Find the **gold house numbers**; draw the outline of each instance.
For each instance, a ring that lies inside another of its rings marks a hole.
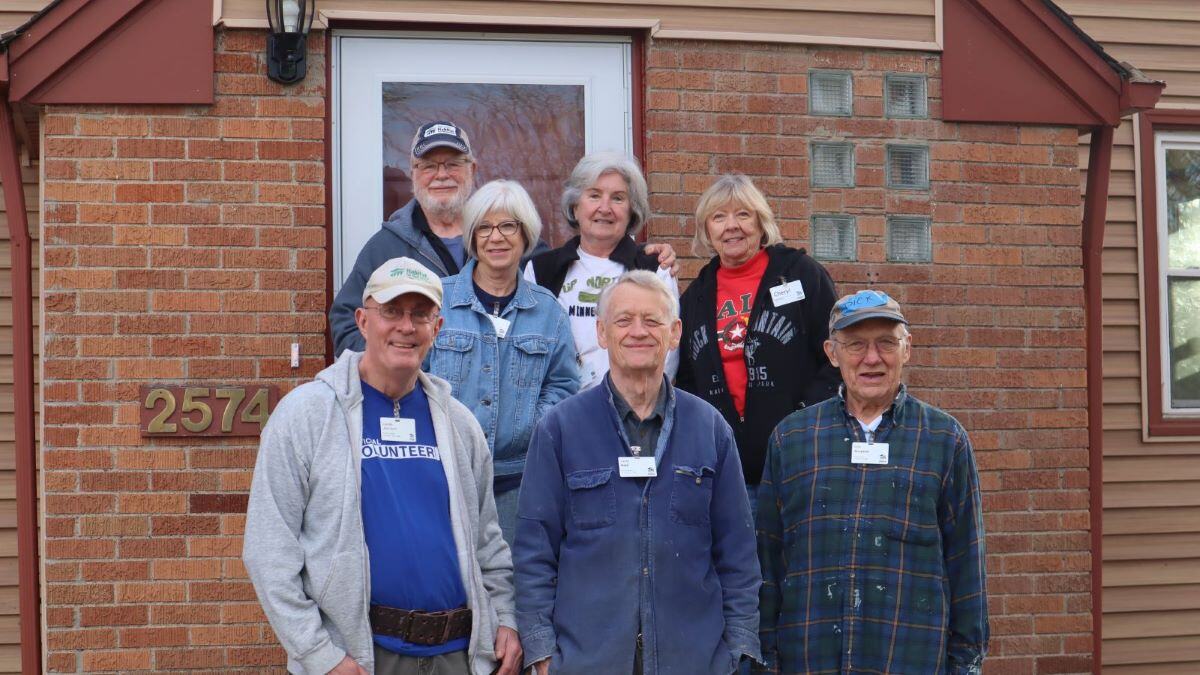
[[[233,385],[213,387],[157,385],[142,385],[140,389],[141,408],[140,423],[142,436],[258,436],[278,400],[278,389],[273,385]]]

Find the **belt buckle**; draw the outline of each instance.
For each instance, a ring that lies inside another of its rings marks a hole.
[[[445,612],[430,612],[421,614],[418,618],[414,617],[413,630],[414,643],[430,646],[443,644],[448,641],[449,626],[449,615]]]

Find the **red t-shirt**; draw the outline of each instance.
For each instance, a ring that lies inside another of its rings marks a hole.
[[[743,353],[754,298],[768,263],[767,252],[763,249],[741,266],[732,268],[720,267],[717,272],[716,313],[717,342],[729,391],[739,416],[744,415],[748,375]]]

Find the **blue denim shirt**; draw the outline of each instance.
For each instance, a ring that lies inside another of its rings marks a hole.
[[[494,325],[473,291],[472,276],[476,263],[472,259],[458,275],[443,279],[443,325],[427,358],[426,370],[450,382],[453,396],[471,409],[483,430],[493,454],[496,477],[523,473],[526,451],[534,424],[555,404],[579,390],[579,377],[576,352],[567,316],[552,293],[518,276],[516,294],[500,316],[511,322],[506,337],[498,338]]]
[[[550,672],[557,674],[631,673],[638,634],[642,634],[644,673],[689,675],[733,673],[742,654],[759,659],[757,595],[761,580],[746,489],[731,428],[714,408],[700,399],[672,387],[656,451],[659,461],[655,479],[622,478],[617,459],[630,453],[607,380],[557,405],[536,427],[522,487],[514,551],[514,565],[519,629],[527,666],[550,656]]]

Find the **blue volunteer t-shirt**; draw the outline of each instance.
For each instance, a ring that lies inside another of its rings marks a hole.
[[[394,401],[362,381],[363,401],[363,438],[361,452],[361,500],[364,531],[370,559],[371,603],[407,610],[440,611],[467,605],[451,525],[448,486],[435,436],[427,398],[420,384],[400,400],[400,418],[415,420],[415,442],[382,440],[380,418],[395,418]],[[469,638],[461,638],[436,646],[416,645],[394,637],[373,635],[375,643],[389,651],[410,656],[432,656],[467,649]],[[348,589],[332,589],[332,592],[344,592]]]

